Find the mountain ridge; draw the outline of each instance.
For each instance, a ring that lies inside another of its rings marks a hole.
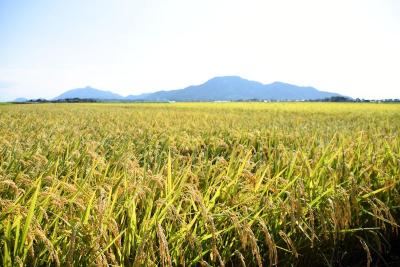
[[[147,93],[136,95],[129,95],[125,97],[109,91],[105,91],[93,88],[89,86],[82,88],[73,89],[65,92],[54,99],[59,100],[70,98],[109,100],[142,101],[176,101],[180,102],[189,101],[227,101],[250,100],[254,99],[261,100],[313,100],[327,98],[340,95],[336,93],[322,91],[310,86],[297,86],[292,84],[281,82],[274,82],[269,84],[265,84],[255,81],[245,79],[238,76],[217,76],[201,84],[188,86],[182,89],[168,90],[162,90],[151,93]]]
[[[211,79],[202,84],[188,86],[183,89],[171,90],[163,90],[150,93],[132,96],[128,96],[127,99],[132,100],[157,101],[222,101],[249,100],[253,99],[264,100],[313,100],[326,98],[334,96],[340,96],[339,94],[330,92],[320,91],[313,87],[309,86],[298,86],[287,83],[279,82],[274,82],[269,84],[265,84],[255,81],[244,79],[238,76],[220,76]]]
[[[78,88],[69,90],[54,98],[53,100],[59,100],[75,98],[86,99],[110,100],[120,100],[124,99],[124,97],[118,94],[114,93],[110,91],[101,90],[87,86],[83,88]]]

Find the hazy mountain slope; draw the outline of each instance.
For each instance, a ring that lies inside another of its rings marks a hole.
[[[28,99],[27,98],[19,97],[21,98],[17,98],[12,102],[20,102],[20,103],[28,101]]]
[[[105,91],[97,89],[90,87],[86,87],[84,88],[80,88],[74,89],[67,91],[55,98],[55,100],[66,99],[76,98],[85,99],[92,99],[111,100],[121,100],[125,98],[120,95],[116,94],[109,91]]]
[[[126,97],[110,92],[89,87],[73,89],[66,92],[55,98],[57,100],[72,98],[88,99],[109,100],[158,101],[224,101],[247,100],[255,99],[262,100],[309,100],[322,99],[334,96],[339,96],[339,94],[320,91],[312,87],[303,87],[280,82],[276,82],[269,84],[263,84],[259,82],[244,79],[238,76],[225,76],[221,77],[216,77],[209,80],[202,84],[187,87],[183,89],[164,91],[159,91],[152,93],[148,93],[137,95],[130,95]]]
[[[134,96],[129,96],[128,99],[132,100],[139,99],[149,101],[210,101],[223,100],[227,101],[232,100],[247,100],[251,99],[270,100],[295,100],[320,99],[339,95],[334,93],[320,91],[312,87],[302,87],[285,83],[277,82],[265,85],[261,83],[244,79],[237,76],[225,76],[211,79],[201,85],[191,86],[179,90],[161,91],[153,93]]]

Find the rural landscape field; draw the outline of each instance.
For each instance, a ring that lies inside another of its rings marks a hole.
[[[5,266],[232,266],[373,266],[399,264],[398,234],[400,221],[400,105],[393,104],[315,103],[145,103],[128,104],[113,103],[94,103],[90,104],[0,104],[0,265]]]

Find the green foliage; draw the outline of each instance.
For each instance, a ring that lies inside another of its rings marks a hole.
[[[79,104],[5,105],[0,107],[0,264],[4,266],[28,265],[33,266],[54,265],[58,266],[111,265],[125,266],[230,265],[335,265],[358,252],[366,265],[385,253],[389,246],[389,240],[396,237],[399,226],[400,188],[400,105],[316,103],[197,103],[153,104],[110,104]]]

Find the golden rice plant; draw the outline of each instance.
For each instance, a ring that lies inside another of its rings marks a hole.
[[[398,242],[400,195],[400,106],[391,104],[248,103],[100,104],[0,105],[0,265],[5,266],[223,266],[351,265],[356,262],[366,265],[394,264],[392,245]]]

